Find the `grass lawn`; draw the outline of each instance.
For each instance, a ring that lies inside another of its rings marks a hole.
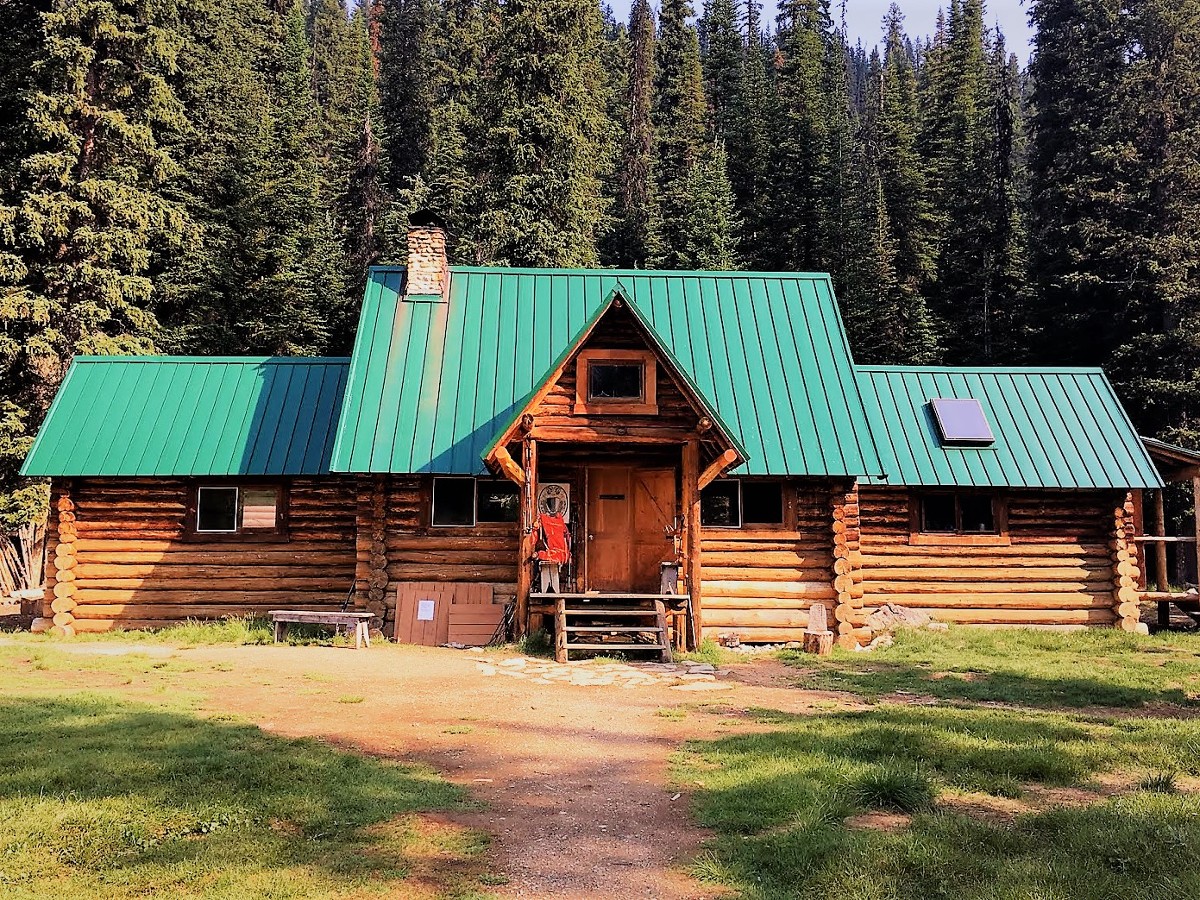
[[[789,653],[803,687],[849,691],[873,704],[867,708],[794,716],[768,710],[758,711],[762,732],[692,743],[676,759],[675,780],[693,792],[693,813],[719,835],[697,865],[697,875],[756,898],[804,897],[846,900],[919,900],[1177,898],[1200,897],[1200,767],[1200,721],[1192,704],[1200,685],[1200,635],[1144,638],[1099,631],[1067,635],[954,630],[947,635],[903,633],[893,648],[868,655],[837,653],[830,661]]]
[[[0,648],[6,696],[0,702],[0,895],[9,900],[100,898],[251,898],[486,897],[488,877],[481,867],[486,838],[423,814],[468,807],[466,794],[431,771],[334,749],[317,741],[283,739],[236,720],[199,716],[186,692],[138,703],[86,687],[47,688],[46,672],[71,672],[84,665],[100,677],[129,676],[134,682],[152,668],[189,665],[143,657],[72,659],[51,647],[26,641],[23,646]]]

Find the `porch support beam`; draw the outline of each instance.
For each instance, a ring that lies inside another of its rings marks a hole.
[[[701,491],[732,467],[738,460],[738,453],[729,448],[716,458],[700,475],[698,479],[698,489]]]
[[[682,456],[682,499],[685,534],[686,578],[690,601],[690,608],[688,645],[691,650],[698,647],[702,638],[702,618],[703,612],[701,582],[702,565],[701,550],[699,443],[694,437],[684,444]]]
[[[503,475],[519,486],[523,486],[526,480],[525,473],[519,464],[512,457],[507,448],[502,446],[496,448],[492,455],[492,460]]]
[[[529,596],[532,588],[533,570],[533,560],[536,540],[537,464],[537,441],[528,436],[522,443],[523,478],[521,495],[521,526],[516,605],[514,620],[516,638],[521,636],[529,629]]]

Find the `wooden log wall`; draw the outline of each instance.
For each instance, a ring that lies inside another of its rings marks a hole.
[[[786,529],[744,529],[704,528],[701,533],[703,611],[702,634],[705,639],[716,639],[721,633],[736,633],[743,642],[778,642],[799,641],[808,622],[808,609],[813,602],[822,602],[833,608],[838,596],[832,583],[834,559],[831,535],[831,490],[828,484],[796,486],[785,484],[785,495],[795,506]]]
[[[397,584],[405,582],[431,582],[486,583],[492,588],[494,603],[512,602],[517,592],[519,536],[519,524],[487,524],[469,528],[435,528],[430,525],[432,478],[419,476],[391,476],[387,482],[385,500],[386,538],[385,542],[387,589],[386,599],[388,623],[394,622]]]
[[[1123,495],[1099,491],[1010,491],[1008,501],[1009,545],[972,545],[957,543],[912,546],[909,493],[906,488],[860,487],[860,518],[865,590],[863,607],[851,618],[854,625],[861,625],[867,614],[887,602],[918,609],[941,621],[993,625],[1057,626],[1113,625],[1116,621],[1114,582],[1115,573],[1114,505],[1122,505]]]
[[[45,616],[53,615],[53,627],[64,633],[164,626],[189,618],[217,618],[230,615],[263,614],[271,608],[294,606],[331,610],[340,608],[355,580],[355,483],[346,479],[294,478],[288,494],[289,540],[262,542],[212,539],[201,542],[184,540],[184,523],[190,488],[184,479],[96,479],[54,483],[50,543]]]
[[[386,475],[361,476],[358,481],[358,498],[356,524],[356,605],[364,611],[370,611],[378,617],[372,623],[386,629],[386,598],[388,585],[386,535]]]

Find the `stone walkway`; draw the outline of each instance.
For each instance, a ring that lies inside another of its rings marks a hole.
[[[732,685],[718,681],[715,666],[705,663],[597,663],[590,660],[573,661],[563,664],[542,658],[520,657],[497,660],[471,656],[480,675],[523,679],[533,684],[549,684],[556,683],[583,686],[609,686],[631,689],[642,687],[666,686],[679,691],[709,691],[730,689]]]

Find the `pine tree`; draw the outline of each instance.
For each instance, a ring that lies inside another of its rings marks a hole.
[[[728,183],[727,162],[723,147],[712,142],[706,126],[706,105],[698,37],[695,27],[688,23],[693,11],[687,0],[665,0],[660,7],[654,110],[655,138],[654,181],[658,194],[652,226],[651,263],[657,267],[671,269],[703,268],[717,263],[735,269],[736,219],[726,211],[726,203],[732,203],[732,190]]]
[[[883,197],[892,239],[896,247],[895,278],[910,293],[923,295],[936,276],[935,220],[931,209],[925,167],[918,145],[920,121],[916,78],[903,29],[903,15],[896,4],[892,4],[884,20],[884,55],[882,67],[873,71],[867,91],[871,103],[878,103],[879,166]]]
[[[1100,362],[1118,342],[1128,269],[1124,236],[1114,227],[1125,219],[1130,204],[1118,161],[1121,138],[1111,112],[1125,76],[1128,35],[1117,6],[1098,0],[1037,0],[1030,13],[1037,30],[1030,74],[1033,85],[1033,137],[1030,150],[1033,270],[1038,296],[1038,315],[1043,331],[1039,357],[1065,363]]]
[[[37,149],[24,159],[9,203],[0,208],[0,375],[7,420],[35,430],[74,353],[143,353],[151,350],[157,323],[149,310],[152,268],[158,250],[178,247],[190,232],[184,215],[165,193],[178,168],[160,143],[184,125],[183,112],[171,85],[179,49],[176,33],[177,8],[171,0],[57,0],[42,19],[44,51],[32,72],[38,88],[29,99],[29,128]]]
[[[0,35],[4,35],[4,49],[0,56],[0,203],[13,202],[23,160],[34,150],[29,111],[29,98],[36,85],[34,74],[35,63],[44,53],[41,15],[50,9],[50,0],[0,0]]]
[[[701,25],[704,41],[702,59],[705,92],[711,111],[712,130],[718,141],[728,141],[736,133],[743,89],[745,47],[739,25],[735,0],[706,0]]]
[[[480,90],[479,110],[484,122],[479,143],[482,186],[478,216],[465,230],[464,238],[479,262],[555,266],[589,266],[598,262],[598,239],[607,226],[602,184],[611,161],[606,124],[605,78],[599,59],[601,24],[599,9],[587,0],[512,0],[501,7],[495,54]]]
[[[1194,446],[1200,445],[1200,372],[1194,363],[1200,350],[1200,238],[1195,225],[1200,219],[1200,2],[1151,0],[1130,9],[1128,19],[1129,44],[1138,50],[1128,56],[1120,92],[1111,108],[1112,158],[1132,201],[1125,216],[1110,223],[1110,234],[1118,239],[1129,275],[1121,287],[1126,301],[1119,317],[1118,345],[1109,366],[1139,425],[1146,432]]]
[[[180,352],[242,354],[313,354],[327,349],[330,314],[343,302],[342,257],[331,210],[322,190],[319,168],[321,128],[313,97],[303,10],[295,5],[283,21],[251,0],[224,0],[205,5],[188,50],[183,89],[197,124],[180,151],[191,161],[183,181],[187,205],[204,238],[197,248],[176,258],[160,280],[163,313],[172,329],[169,347]],[[251,33],[260,37],[258,44],[245,40]]]
[[[379,37],[381,116],[385,126],[385,140],[387,148],[387,189],[394,196],[411,187],[411,182],[424,170],[432,142],[433,114],[438,102],[440,71],[436,61],[437,45],[441,37],[438,0],[384,0]]]
[[[747,0],[746,30],[747,36],[739,94],[726,147],[728,152],[730,182],[742,220],[741,253],[750,268],[766,268],[772,265],[776,240],[772,211],[771,167],[773,148],[772,130],[779,117],[777,95],[773,81],[772,57],[761,31],[758,0]]]
[[[829,35],[832,29],[827,0],[784,0],[779,4],[777,41],[780,56],[776,81],[780,107],[776,124],[772,171],[770,220],[776,235],[763,254],[769,268],[809,270],[821,269],[826,258],[823,241],[826,225],[824,218],[829,162],[829,135],[830,113],[827,91]]]
[[[652,105],[655,77],[655,24],[649,0],[633,0],[628,31],[629,47],[628,69],[624,87],[624,137],[619,162],[615,170],[614,229],[606,241],[605,258],[613,264],[625,267],[642,267],[646,265],[652,243],[651,224],[658,217],[655,209],[656,195],[652,168],[654,148],[654,125],[652,119]]]

